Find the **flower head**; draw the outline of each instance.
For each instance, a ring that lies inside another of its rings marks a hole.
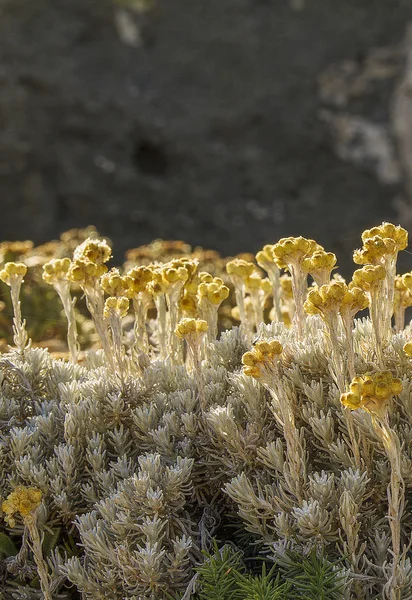
[[[242,358],[242,363],[244,366],[244,374],[252,377],[256,379],[259,379],[270,371],[274,367],[280,356],[283,350],[282,344],[277,340],[270,341],[263,341],[257,342],[252,350],[245,353]]]
[[[384,371],[373,374],[367,374],[355,377],[350,384],[350,391],[341,395],[341,403],[352,410],[356,410],[360,408],[364,409],[376,416],[383,417],[386,413],[387,407],[390,400],[393,396],[399,394],[402,390],[402,383],[400,379],[394,378],[391,372],[387,371]]]
[[[200,338],[205,334],[208,328],[207,322],[203,320],[199,319],[189,318],[183,318],[178,324],[175,330],[176,336],[182,339],[186,339],[191,337],[195,337]]]
[[[74,261],[81,260],[89,261],[98,265],[108,262],[112,256],[111,249],[106,240],[101,240],[92,238],[88,238],[75,249],[73,257]]]
[[[229,288],[226,286],[221,278],[216,277],[211,279],[211,281],[205,282],[201,282],[198,287],[197,292],[197,297],[199,304],[206,303],[216,306],[219,306],[224,300],[228,298],[229,294]]]
[[[25,264],[21,263],[8,262],[0,272],[0,280],[10,286],[16,283],[22,283],[23,279],[27,272],[27,268]]]
[[[124,297],[111,297],[107,298],[105,302],[103,315],[105,319],[112,317],[112,316],[117,315],[122,318],[126,316],[128,312],[129,308],[129,298],[122,296]]]
[[[244,281],[245,280],[252,275],[252,274],[256,269],[255,265],[251,262],[241,259],[235,259],[226,263],[226,269],[228,274],[234,278],[239,279]]]
[[[409,357],[412,357],[412,342],[408,342],[403,346],[403,350],[405,354]]]
[[[367,265],[362,268],[357,270],[353,274],[353,285],[360,288],[365,291],[371,291],[375,289],[385,278],[386,272],[385,268],[381,265]]]
[[[62,259],[53,259],[46,263],[43,267],[43,272],[42,277],[45,282],[51,284],[51,285],[56,284],[60,281],[68,281],[68,273],[71,266],[71,260],[68,258],[64,258]]]
[[[290,237],[288,238],[282,238],[279,242],[274,245],[272,250],[275,262],[279,268],[288,268],[292,264],[301,264],[304,259],[312,256],[315,251],[323,250],[323,248],[313,240],[302,237]]]
[[[102,289],[110,296],[124,296],[128,295],[129,290],[128,281],[122,276],[117,268],[112,268],[110,271],[102,275],[100,282]]]
[[[329,280],[332,270],[336,268],[337,259],[335,254],[333,253],[322,250],[316,250],[311,256],[303,259],[302,266],[303,271],[310,274],[318,285],[321,285]]]
[[[335,281],[331,283],[309,291],[307,298],[304,304],[304,308],[307,314],[313,315],[318,314],[325,318],[327,318],[330,313],[339,311],[342,302],[348,290],[346,283]]]
[[[153,270],[149,267],[144,266],[141,266],[130,269],[124,277],[125,284],[127,285],[128,291],[127,295],[132,298],[136,296],[140,293],[147,291],[147,287],[148,283],[152,281],[153,277]]]
[[[263,249],[256,254],[256,261],[261,268],[270,273],[274,270],[278,271],[278,267],[275,261],[274,252],[273,252],[275,245],[266,244]]]
[[[84,285],[94,285],[97,279],[99,279],[103,274],[107,272],[107,268],[104,264],[93,262],[87,259],[77,259],[72,263],[68,272],[68,277],[70,281]]]
[[[23,517],[23,519],[29,515],[40,505],[42,498],[42,491],[35,487],[17,486],[13,492],[9,494],[6,500],[2,504],[2,511],[6,514],[5,519],[11,528],[15,526],[15,520],[14,516],[16,513]]]
[[[383,222],[380,226],[377,226],[363,232],[362,235],[362,240],[364,243],[369,239],[378,236],[384,240],[391,239],[395,244],[397,251],[403,250],[407,247],[408,243],[408,233],[405,229],[400,226],[396,226],[392,224],[387,222]]]

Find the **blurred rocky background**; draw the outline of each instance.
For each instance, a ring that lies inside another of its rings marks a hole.
[[[63,230],[92,223],[115,243],[118,254],[158,237],[183,240],[231,255],[241,251],[253,251],[286,235],[307,235],[338,254],[340,264],[349,265],[351,250],[359,245],[360,231],[385,219],[412,228],[412,27],[412,0],[125,0],[117,4],[110,0],[0,0],[0,239],[32,239],[38,243],[56,237]]]

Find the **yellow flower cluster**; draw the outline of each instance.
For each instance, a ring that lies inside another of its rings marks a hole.
[[[390,223],[384,223],[381,225],[364,231],[362,235],[363,247],[355,251],[353,255],[353,259],[356,264],[360,264],[367,265],[367,264],[378,265],[385,256],[397,254],[397,252],[406,248],[408,243],[408,232],[400,226],[396,226]]]
[[[395,286],[394,303],[395,307],[398,306],[405,308],[412,306],[412,273],[407,273],[403,275],[397,275],[395,279]]]
[[[356,270],[353,274],[353,284],[358,287],[366,291],[371,291],[375,289],[385,278],[386,272],[385,268],[381,265],[367,265],[362,268]]]
[[[310,290],[303,307],[308,315],[320,314],[323,318],[327,318],[330,313],[335,312],[348,313],[352,316],[361,310],[365,309],[369,303],[368,299],[361,288],[353,286],[349,288],[344,282],[334,281],[332,283]]]
[[[14,515],[19,514],[24,518],[31,514],[41,503],[42,499],[42,491],[35,487],[17,486],[13,492],[9,494],[6,500],[2,504],[2,511],[6,514],[5,519],[11,528],[15,526],[15,520]]]
[[[122,276],[117,268],[112,268],[108,273],[103,274],[100,281],[102,289],[110,296],[129,296],[130,289],[129,285],[129,281],[127,278]]]
[[[178,324],[175,330],[176,336],[182,339],[185,339],[189,337],[202,337],[204,333],[206,333],[208,326],[207,322],[203,320],[199,319],[189,318],[183,318]]]
[[[228,298],[229,294],[229,288],[226,286],[221,278],[215,277],[213,278],[210,274],[208,281],[204,281],[200,283],[197,289],[197,298],[199,305],[206,302],[215,306],[219,306],[224,300]]]
[[[263,249],[256,254],[256,260],[259,266],[268,272],[272,269],[274,264],[275,264],[273,251],[274,249],[274,245],[268,244],[263,247]]]
[[[372,238],[375,236],[379,236],[384,239],[390,239],[394,241],[398,251],[404,250],[408,244],[408,233],[405,229],[400,226],[396,226],[387,222],[385,222],[380,225],[364,231],[362,234],[362,241],[364,242],[368,239]]]
[[[283,298],[286,300],[293,300],[293,295],[292,280],[290,276],[291,275],[285,274],[280,277],[280,282],[282,293]]]
[[[62,259],[53,259],[46,263],[43,267],[43,272],[42,277],[45,282],[51,285],[58,283],[60,281],[68,279],[68,273],[71,266],[71,260],[68,258],[64,258]]]
[[[376,265],[380,263],[383,257],[390,254],[393,254],[397,249],[395,242],[389,238],[384,239],[378,236],[374,236],[374,237],[366,239],[363,245],[362,249],[354,250],[353,259],[356,264],[361,264],[365,265],[370,264]]]
[[[304,259],[312,256],[315,251],[323,250],[323,247],[319,245],[316,241],[302,237],[289,237],[287,238],[282,238],[279,242],[274,245],[272,250],[274,259],[278,267],[283,269],[287,268],[292,264],[300,264]]]
[[[152,280],[153,276],[152,269],[148,267],[144,266],[141,266],[130,269],[124,278],[128,288],[128,293],[131,297],[135,297],[139,293],[147,291],[147,284]]]
[[[257,269],[253,263],[246,261],[242,259],[235,259],[226,263],[226,269],[228,274],[234,278],[240,279],[244,281]]]
[[[407,342],[403,347],[403,349],[406,355],[410,357],[412,357],[412,342]]]
[[[85,285],[92,284],[100,277],[107,272],[107,267],[103,264],[97,264],[93,262],[86,260],[78,259],[73,262],[69,271],[68,276],[69,280],[75,283],[79,283]]]
[[[21,263],[8,262],[0,272],[0,280],[10,286],[15,283],[22,283],[23,279],[27,272],[27,268],[25,264]]]
[[[367,374],[355,377],[350,384],[350,391],[341,395],[341,401],[344,406],[354,410],[361,408],[379,417],[384,417],[388,403],[393,396],[399,394],[402,390],[402,383],[400,379],[394,378],[391,372],[387,371],[382,371],[374,374]]]
[[[160,294],[165,294],[169,287],[168,283],[164,279],[161,270],[152,269],[152,275],[151,279],[148,283],[146,289],[154,298]]]
[[[283,350],[281,343],[276,340],[271,341],[265,341],[257,342],[252,350],[245,353],[242,358],[242,363],[244,366],[244,374],[257,379],[261,378],[264,370],[270,369],[279,358]]]
[[[193,260],[181,258],[182,259],[175,259],[163,266],[162,272],[164,280],[169,284],[172,284],[178,282],[185,282],[194,275],[198,267],[198,260]]]
[[[321,281],[326,281],[330,279],[331,271],[336,268],[337,259],[336,254],[322,250],[316,250],[311,256],[303,259],[302,266],[303,271],[310,274],[314,278],[316,282]]]
[[[112,251],[106,240],[98,239],[88,238],[75,249],[73,257],[74,261],[81,260],[89,261],[98,265],[108,262],[112,256]]]
[[[105,302],[103,315],[105,319],[112,317],[110,316],[118,315],[123,318],[127,315],[129,308],[129,300],[126,296],[116,297],[110,296],[112,297],[107,298]]]
[[[192,277],[196,270],[198,265],[197,260],[183,259],[175,259],[164,265],[157,267],[147,267],[151,274],[150,280],[147,281],[146,290],[154,296],[161,294],[172,293],[177,290],[180,291],[186,282]],[[148,279],[148,274],[145,272],[143,279]]]
[[[262,278],[261,274],[256,271],[249,276],[245,281],[246,289],[249,293],[260,290],[266,295],[270,294],[272,290],[272,284],[268,278]]]
[[[93,285],[97,279],[107,272],[107,268],[105,264],[111,257],[111,249],[105,240],[101,240],[88,238],[76,248],[73,257],[73,262],[69,270],[68,276],[70,281],[85,285]]]

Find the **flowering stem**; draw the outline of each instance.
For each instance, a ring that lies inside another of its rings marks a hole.
[[[401,305],[398,305],[395,309],[394,313],[395,327],[395,331],[398,333],[404,329],[405,325],[405,307]]]
[[[175,330],[178,322],[179,298],[181,287],[173,293],[165,295],[166,302],[168,310],[169,320],[168,326],[169,330],[169,339],[168,341],[169,353],[173,362],[181,362],[183,358],[183,347],[180,339],[175,334]]]
[[[40,537],[36,522],[36,518],[32,513],[24,517],[24,523],[29,533],[33,554],[39,576],[40,586],[44,596],[44,600],[53,600],[52,597],[50,577],[43,557],[41,540]]]
[[[387,491],[388,501],[388,516],[392,539],[392,550],[393,556],[392,569],[392,573],[385,587],[385,590],[391,600],[400,600],[402,586],[399,566],[401,550],[401,520],[404,509],[405,499],[405,486],[401,471],[401,451],[399,437],[389,425],[387,415],[382,418],[372,416],[373,425],[376,432],[382,442],[391,466],[391,476]]]
[[[396,270],[397,252],[396,252],[387,256],[385,261],[386,277],[383,283],[384,287],[382,296],[383,314],[383,339],[386,343],[390,339],[392,328],[391,324],[394,302],[395,286]]]
[[[268,276],[272,284],[273,296],[273,302],[275,313],[275,317],[277,322],[282,322],[281,301],[280,269],[274,264],[268,270]]]
[[[375,342],[375,348],[379,365],[380,368],[384,369],[384,361],[382,347],[382,335],[381,337],[382,325],[380,316],[381,314],[381,308],[379,305],[379,293],[376,289],[375,292],[370,294],[370,314],[374,336]]]
[[[76,320],[74,310],[75,299],[70,297],[70,285],[68,281],[60,281],[54,285],[62,303],[65,314],[68,324],[68,328],[67,339],[71,360],[75,365],[77,362],[78,346]]]
[[[120,314],[111,314],[109,319],[112,336],[113,344],[114,354],[119,372],[120,379],[123,387],[124,385],[124,366],[122,338],[122,322]]]
[[[206,408],[205,404],[206,404],[204,389],[204,377],[202,367],[201,345],[197,339],[192,340],[188,337],[187,342],[188,349],[192,364],[198,389],[199,395],[199,401],[202,412]]]
[[[211,343],[216,340],[218,333],[218,306],[212,305],[208,303],[202,307],[201,314],[201,318],[205,320],[208,324],[208,328],[206,333],[207,337],[207,342]]]
[[[137,298],[133,298],[133,306],[135,314],[134,332],[135,338],[135,348],[142,352],[147,353],[149,349],[149,342],[146,328],[147,314],[150,302],[149,300],[139,294]]]
[[[241,329],[245,332],[248,337],[250,336],[250,329],[247,318],[245,302],[245,286],[243,282],[236,284],[235,287],[235,291],[236,301],[239,311],[240,321],[241,325]]]
[[[331,349],[331,358],[332,368],[331,373],[338,387],[340,394],[344,393],[345,385],[345,378],[341,354],[340,355],[338,332],[338,317],[336,312],[331,312],[325,321],[328,329]]]
[[[352,379],[356,376],[355,365],[355,356],[353,343],[352,322],[352,318],[349,313],[341,313],[341,317],[344,329],[345,335],[345,344],[347,353],[348,363],[348,370],[350,379]]]
[[[108,361],[111,368],[114,369],[114,363],[109,340],[107,328],[103,318],[104,300],[103,294],[100,289],[94,288],[90,286],[86,286],[84,289],[87,307],[94,321],[95,327],[100,339],[105,356]]]
[[[166,303],[164,294],[159,294],[155,296],[155,301],[157,312],[157,327],[158,341],[160,353],[160,358],[163,360],[167,358],[167,318]]]
[[[304,309],[304,304],[306,293],[306,288],[307,276],[302,271],[300,265],[290,264],[290,271],[292,283],[292,290],[295,303],[295,311],[293,319],[296,324],[298,339],[302,340],[304,331],[304,327],[306,320],[306,315]]]
[[[250,291],[250,297],[253,311],[254,315],[255,327],[257,331],[260,323],[264,322],[264,301],[262,301],[261,290],[254,290],[254,289]]]
[[[13,320],[14,342],[15,345],[20,352],[23,353],[26,346],[28,340],[28,336],[25,327],[25,321],[22,321],[21,308],[21,303],[19,299],[21,287],[21,281],[16,282],[11,282],[11,297],[13,308],[14,316]]]

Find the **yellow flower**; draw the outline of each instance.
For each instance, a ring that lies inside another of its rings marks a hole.
[[[93,285],[97,279],[107,272],[107,267],[103,264],[98,264],[85,259],[77,259],[72,263],[68,273],[69,280],[75,283],[79,283],[85,285]]]
[[[147,287],[148,283],[152,281],[153,277],[153,270],[149,267],[144,266],[140,266],[129,270],[124,278],[125,284],[127,285],[128,291],[127,296],[134,297],[141,292],[147,291]]]
[[[342,315],[348,314],[352,317],[358,312],[365,309],[369,306],[369,300],[364,291],[360,287],[352,286],[347,288],[347,290],[341,302],[340,311]]]
[[[13,492],[9,494],[6,500],[2,504],[2,511],[6,514],[5,519],[10,527],[14,527],[15,523],[14,514],[20,514],[24,518],[31,514],[41,503],[42,497],[42,491],[35,487],[17,486]]]
[[[105,319],[109,318],[114,315],[118,315],[123,318],[127,315],[129,308],[129,298],[122,296],[124,297],[111,297],[107,298],[105,302],[103,315]]]
[[[175,332],[176,336],[182,339],[185,339],[191,337],[202,337],[209,327],[206,321],[200,319],[188,318],[183,318],[176,327]]]
[[[208,282],[201,282],[198,287],[197,292],[197,298],[200,304],[203,302],[207,302],[215,306],[219,306],[224,300],[228,298],[229,294],[229,289],[224,283],[222,279],[215,277],[217,278],[212,278],[212,280]]]
[[[88,238],[75,249],[73,257],[74,261],[82,260],[91,262],[100,265],[107,262],[112,256],[111,249],[106,240],[103,240]]]
[[[386,273],[385,268],[381,265],[367,265],[360,269],[356,270],[353,274],[353,285],[367,291],[374,289],[379,283],[385,279]]]
[[[407,342],[403,347],[403,349],[406,355],[410,357],[412,356],[412,342]]]
[[[335,281],[330,284],[324,285],[309,291],[307,298],[304,304],[304,308],[307,314],[311,315],[315,314],[319,314],[325,319],[330,313],[339,311],[342,302],[348,290],[346,284],[342,282]]]
[[[14,283],[18,282],[21,283],[23,279],[27,272],[27,268],[25,264],[21,263],[8,262],[0,272],[0,280],[10,286]]]
[[[366,374],[363,376],[358,376],[353,379],[350,386],[350,391],[341,395],[341,403],[352,410],[356,410],[360,408],[364,409],[374,415],[382,418],[385,415],[389,401],[394,395],[398,395],[402,390],[402,384],[401,380],[393,377],[391,372],[387,371],[383,371],[372,374]]]
[[[46,263],[43,267],[43,272],[42,276],[43,280],[51,285],[55,284],[63,280],[63,281],[68,279],[68,273],[71,266],[71,262],[69,258],[65,258],[61,259],[53,259]]]
[[[263,248],[263,249],[256,254],[256,260],[259,266],[269,272],[275,264],[273,251],[274,245],[267,244]]]
[[[290,275],[286,274],[285,274],[280,277],[280,283],[282,291],[282,295],[284,299],[293,299],[292,279],[291,279]]]
[[[282,344],[277,340],[273,340],[271,341],[265,341],[257,342],[252,350],[245,353],[242,358],[242,363],[244,366],[244,374],[259,380],[266,372],[272,368],[279,358],[283,350]]]
[[[382,225],[374,227],[368,230],[365,230],[362,235],[362,240],[365,244],[365,241],[375,236],[379,236],[384,239],[389,239],[393,241],[398,251],[403,250],[407,247],[408,243],[408,233],[405,229],[400,226],[396,226],[392,224],[387,222],[383,222]]]
[[[226,269],[228,274],[235,278],[238,278],[242,280],[245,280],[252,275],[252,273],[257,269],[253,263],[246,261],[242,259],[236,259],[229,261],[226,265]]]
[[[279,268],[287,268],[292,264],[300,264],[304,258],[311,257],[315,251],[323,250],[323,247],[318,244],[313,240],[302,237],[291,237],[287,238],[282,238],[279,242],[274,245],[272,250],[275,262]]]
[[[371,264],[375,265],[380,263],[382,258],[388,254],[392,254],[397,251],[397,248],[395,242],[389,238],[384,239],[379,236],[375,236],[365,240],[362,249],[354,250],[353,259],[356,264],[362,264],[364,265]]]
[[[337,259],[335,254],[333,253],[322,250],[317,250],[309,257],[302,260],[302,267],[303,271],[311,275],[319,285],[318,281],[322,281],[330,279],[331,271],[336,268]]]
[[[103,290],[110,296],[123,296],[128,294],[129,290],[128,281],[122,276],[117,268],[113,268],[108,272],[102,275],[100,282]]]

